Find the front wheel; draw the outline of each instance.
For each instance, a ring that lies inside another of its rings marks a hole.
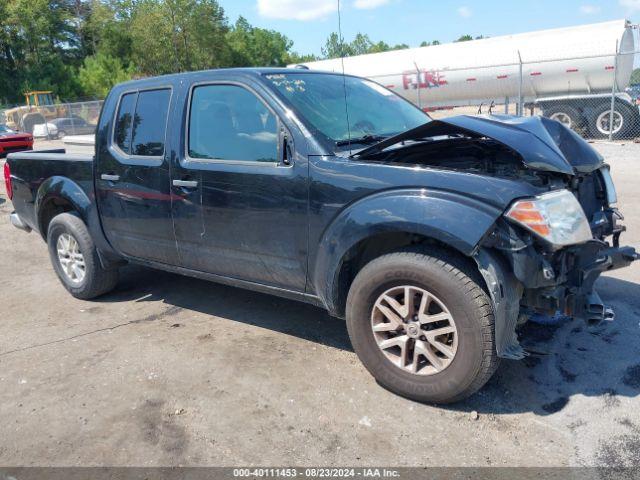
[[[91,299],[108,292],[115,287],[118,277],[118,269],[103,269],[95,245],[85,224],[80,218],[70,213],[62,213],[52,219],[48,228],[47,241],[51,260],[55,271],[63,286],[75,297],[81,299]]]
[[[449,403],[461,400],[475,392],[485,384],[496,370],[498,363],[495,346],[493,309],[489,298],[472,271],[455,257],[443,252],[433,255],[411,252],[398,252],[382,256],[368,263],[356,276],[348,294],[346,314],[348,332],[355,352],[368,370],[381,385],[396,393],[418,401],[437,403]]]

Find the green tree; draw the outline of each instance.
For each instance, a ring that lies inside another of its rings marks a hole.
[[[78,73],[78,77],[80,85],[84,94],[98,98],[104,98],[112,87],[116,84],[131,79],[132,73],[126,70],[120,59],[108,55],[104,53],[97,53],[96,55],[85,58],[84,63],[80,68]]]
[[[470,41],[474,39],[473,38],[471,35],[463,35],[458,38],[459,39],[454,40],[454,43]]]
[[[88,55],[100,53],[120,59],[123,64],[128,66],[131,60],[132,52],[132,39],[130,30],[133,7],[130,0],[90,0],[90,12],[84,28],[85,34],[84,40],[87,45],[85,48]]]
[[[221,67],[229,64],[230,54],[226,41],[226,35],[229,29],[222,9],[215,0],[140,0],[135,5],[131,20],[132,52],[132,62],[141,73],[153,75]]]
[[[351,50],[350,44],[346,44],[342,39],[342,41],[336,32],[332,32],[329,36],[325,42],[325,45],[321,49],[321,53],[323,58],[338,58],[344,56],[350,56],[354,54]]]
[[[366,54],[371,52],[374,46],[374,44],[371,40],[368,35],[364,34],[358,33],[350,44],[351,50],[351,55],[359,55]],[[388,45],[383,42],[378,43],[379,48],[384,48],[388,49]]]
[[[298,64],[320,60],[320,58],[313,54],[300,54],[296,52],[290,52],[287,59],[287,65]]]
[[[5,22],[8,17],[8,2],[0,2],[0,32],[0,104],[7,104],[11,102],[15,93],[15,88],[14,79],[16,74],[17,68],[13,43],[12,33]]]
[[[273,30],[258,28],[251,25],[244,17],[240,16],[227,33],[226,39],[231,55],[230,62],[231,66],[285,66],[290,60],[289,52],[293,44],[291,40],[280,33]]]
[[[488,38],[483,35],[476,36],[475,39],[473,36],[469,35],[462,35],[456,40],[454,40],[454,43],[461,42],[469,41],[474,40],[478,40],[486,38]]]
[[[364,34],[358,33],[351,42],[341,42],[337,33],[333,32],[327,39],[324,46],[321,49],[322,56],[325,58],[335,58],[359,55],[372,53],[376,53],[409,48],[407,44],[399,44],[392,46],[382,41],[377,42],[373,42],[368,35]]]
[[[74,72],[82,57],[82,46],[79,26],[83,17],[77,18],[76,0],[14,0],[10,2],[0,2],[0,84],[2,91],[3,101],[8,103],[22,102],[23,98],[22,93],[29,89],[51,89],[55,86],[56,93],[60,96],[76,96],[79,88]]]

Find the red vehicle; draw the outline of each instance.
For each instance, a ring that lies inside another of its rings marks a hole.
[[[5,125],[0,124],[0,158],[5,157],[9,152],[27,151],[33,149],[33,135],[26,133],[19,133],[10,129]]]

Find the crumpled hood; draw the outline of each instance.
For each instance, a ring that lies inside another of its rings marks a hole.
[[[437,136],[462,134],[477,138],[486,137],[494,139],[515,151],[522,157],[525,166],[532,169],[574,175],[578,172],[588,173],[603,165],[603,157],[577,134],[560,123],[543,117],[520,117],[504,115],[482,115],[476,116],[462,115],[439,120],[435,120],[408,131],[387,139],[357,153],[357,157],[364,157],[368,154],[378,152],[387,147],[403,141]]]

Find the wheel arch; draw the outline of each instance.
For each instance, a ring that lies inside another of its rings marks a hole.
[[[315,293],[332,315],[343,317],[348,289],[357,272],[369,261],[381,255],[405,248],[436,248],[455,253],[460,259],[477,268],[471,257],[479,243],[500,215],[502,211],[457,193],[416,189],[387,192],[368,197],[355,203],[339,214],[325,231],[320,242],[311,277]]]
[[[38,229],[42,237],[46,240],[48,226],[53,217],[60,213],[69,212],[75,212],[87,224],[87,213],[91,206],[91,202],[86,194],[79,185],[65,177],[55,176],[49,178],[42,183],[39,188],[35,198],[35,209],[37,217]]]
[[[40,186],[36,194],[34,202],[38,230],[43,239],[47,241],[47,232],[49,224],[54,217],[61,213],[75,213],[86,225],[96,245],[103,267],[107,268],[112,264],[120,262],[121,258],[108,242],[104,235],[96,206],[94,198],[93,202],[84,189],[77,183],[67,177],[53,176],[44,181]]]

